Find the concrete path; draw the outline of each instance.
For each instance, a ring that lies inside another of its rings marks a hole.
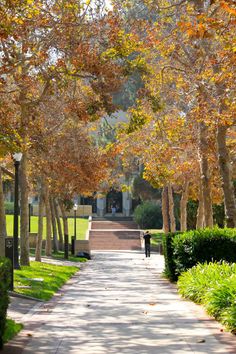
[[[236,353],[236,339],[233,335],[221,332],[219,324],[209,319],[200,307],[180,299],[174,287],[160,276],[163,268],[163,257],[153,253],[150,258],[145,258],[141,252],[110,252],[95,252],[92,261],[87,262],[82,271],[78,273],[72,279],[52,301],[36,310],[27,321],[26,328],[17,339],[18,351],[14,351],[14,342],[11,343],[13,349],[7,353],[40,354],[81,354],[182,354],[189,353],[193,354]],[[24,352],[20,348],[20,336],[26,338]]]

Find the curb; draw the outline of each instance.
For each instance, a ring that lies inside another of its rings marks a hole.
[[[9,291],[8,293],[10,296],[19,298],[23,299],[36,301],[42,303],[46,302],[44,300],[32,297],[22,294],[12,291]]]

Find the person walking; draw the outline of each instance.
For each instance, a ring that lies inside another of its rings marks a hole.
[[[116,205],[117,204],[113,203],[111,209],[112,213],[112,217],[115,217],[116,211]]]
[[[149,231],[146,231],[143,236],[144,241],[145,245],[145,253],[146,257],[150,257],[150,252],[151,246],[150,248],[151,233],[150,235]]]

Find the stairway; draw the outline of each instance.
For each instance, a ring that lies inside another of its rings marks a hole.
[[[132,221],[122,221],[115,220],[117,221],[92,221],[91,229],[89,234],[90,246],[90,250],[140,250],[141,248],[140,235],[140,231],[136,223]]]

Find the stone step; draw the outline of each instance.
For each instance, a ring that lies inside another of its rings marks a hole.
[[[91,250],[141,250],[140,231],[137,225],[132,221],[122,220],[124,221],[119,221],[92,221],[91,229],[89,232],[89,241]]]
[[[125,240],[122,242],[98,242],[95,240],[93,241],[91,241],[90,246],[92,250],[105,249],[114,249],[112,250],[119,249],[123,249],[130,250],[135,248],[136,249],[141,249],[141,242],[138,240]]]
[[[93,221],[91,227],[93,229],[99,230],[99,229],[103,230],[116,229],[138,229],[138,225],[135,222],[131,221],[122,221],[118,222],[106,221]]]
[[[100,245],[98,246],[94,245],[92,248],[93,251],[97,251],[108,250],[112,251],[117,250],[122,250],[126,251],[131,250],[129,251],[134,250],[132,251],[136,250],[140,250],[141,249],[139,245],[127,245],[129,246],[125,245],[121,246],[122,245],[112,247],[112,246],[107,245],[101,246]]]
[[[119,221],[133,221],[133,217],[131,216],[132,217],[128,217],[120,216],[117,215],[113,217],[112,216],[102,217],[93,216],[92,219],[94,221],[116,221],[114,222]]]
[[[89,239],[93,238],[93,237],[105,239],[114,237],[117,238],[121,239],[124,238],[130,238],[134,239],[136,238],[140,238],[140,232],[138,229],[137,231],[133,230],[90,230],[89,237]]]

